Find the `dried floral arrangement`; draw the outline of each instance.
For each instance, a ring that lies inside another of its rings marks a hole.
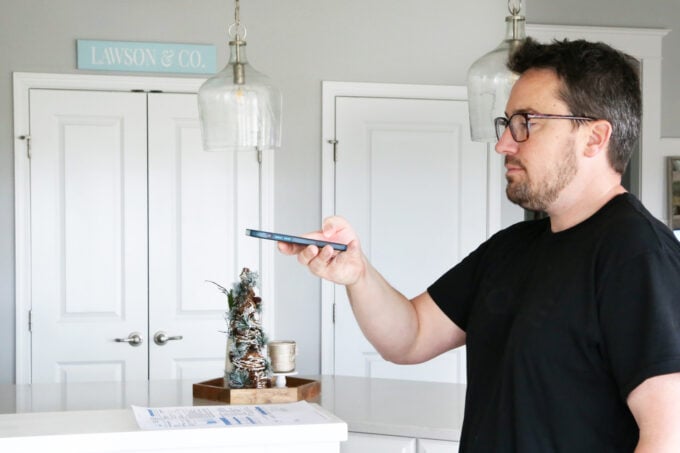
[[[225,372],[225,380],[230,388],[265,388],[270,386],[271,380],[271,364],[265,353],[267,340],[261,325],[262,299],[255,295],[255,288],[258,284],[259,275],[244,267],[240,275],[240,281],[234,283],[232,289],[229,290],[212,281],[227,297],[229,310],[225,315],[228,326],[228,352],[229,358],[227,368]]]

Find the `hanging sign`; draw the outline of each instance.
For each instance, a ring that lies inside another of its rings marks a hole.
[[[77,40],[77,69],[113,71],[183,73],[206,74],[214,74],[216,70],[216,46],[195,44],[140,42],[116,41]]]

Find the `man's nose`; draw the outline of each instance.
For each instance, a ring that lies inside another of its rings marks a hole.
[[[506,127],[503,133],[498,141],[495,146],[495,151],[500,154],[504,155],[515,154],[518,149],[518,143],[514,139],[511,134],[510,130]]]

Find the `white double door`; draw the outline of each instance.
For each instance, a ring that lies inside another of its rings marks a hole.
[[[107,381],[170,378],[201,379],[222,376],[224,366],[226,297],[209,280],[230,288],[243,265],[258,270],[261,258],[259,241],[247,240],[244,229],[260,225],[260,166],[255,152],[211,153],[202,151],[195,94],[86,91],[31,89],[30,96],[31,360],[31,382]]]
[[[395,288],[411,299],[426,290],[427,286],[481,243],[487,236],[487,179],[488,158],[486,145],[470,141],[467,105],[464,91],[457,87],[446,87],[394,86],[340,84],[323,87],[340,93],[333,97],[332,121],[337,147],[335,162],[324,183],[333,195],[326,197],[329,210],[348,219],[358,232],[364,252],[372,263]],[[464,348],[452,351],[420,365],[398,365],[385,361],[365,339],[354,318],[344,287],[336,286],[329,294],[335,304],[333,330],[334,334],[333,369],[336,374],[446,382],[464,383],[466,372]]]

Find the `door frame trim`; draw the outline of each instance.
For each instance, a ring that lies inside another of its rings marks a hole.
[[[31,382],[31,334],[29,330],[29,315],[31,307],[31,293],[30,192],[30,163],[27,141],[23,138],[30,135],[30,119],[29,98],[31,89],[93,90],[102,91],[124,91],[139,90],[148,92],[156,90],[175,93],[196,93],[206,78],[188,78],[106,75],[38,73],[14,72],[13,77],[13,89],[15,209],[15,384],[26,384]],[[264,244],[261,248],[261,275],[270,276],[262,281],[260,289],[263,299],[270,302],[263,312],[263,328],[273,338],[275,323],[274,258],[275,248]],[[274,213],[274,150],[264,150],[262,154],[261,171],[261,229],[272,229]]]

